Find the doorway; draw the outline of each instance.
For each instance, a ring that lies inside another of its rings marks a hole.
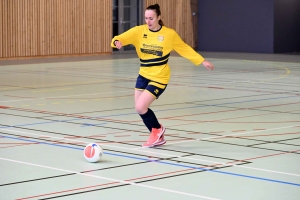
[[[143,7],[143,1],[139,0],[113,0],[113,37],[122,33],[126,31],[135,26],[140,25],[143,23],[142,11]],[[113,52],[116,53],[120,53],[131,52],[135,49],[133,45],[129,45],[124,47],[120,50],[113,48]]]

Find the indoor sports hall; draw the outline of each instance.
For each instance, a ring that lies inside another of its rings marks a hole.
[[[187,200],[200,199],[219,200],[300,200],[300,42],[297,29],[279,31],[288,24],[277,20],[287,10],[291,10],[288,21],[295,27],[300,16],[295,12],[300,2],[291,0],[288,5],[276,0],[261,1],[253,0],[251,5],[237,0],[224,1],[186,0],[147,0],[143,1],[133,0],[85,0],[50,1],[44,0],[13,1],[3,0],[0,4],[1,27],[0,48],[0,200],[68,199],[73,200],[91,199],[116,200],[154,199]],[[171,79],[164,93],[150,106],[166,129],[164,136],[167,143],[151,148],[141,147],[151,134],[135,110],[134,89],[140,66],[140,61],[133,47],[129,46],[118,51],[112,49],[110,45],[112,37],[135,25],[143,24],[144,9],[155,2],[160,4],[164,23],[176,30],[183,40],[214,65],[215,69],[209,72],[202,65],[196,66],[173,51],[168,62],[171,69]],[[89,163],[84,156],[84,148],[92,142],[102,146],[103,154],[99,162]],[[261,32],[251,32],[246,26],[254,30],[259,20]],[[263,17],[272,12],[274,24]],[[241,29],[242,24],[250,15],[253,19]],[[126,16],[135,12],[135,18],[126,22]],[[226,24],[230,28],[224,28],[218,21]],[[256,9],[256,15],[248,11]],[[224,8],[224,12],[215,12]],[[288,37],[282,40],[285,33]],[[274,32],[267,31],[274,28]],[[108,25],[111,29],[105,30]]]

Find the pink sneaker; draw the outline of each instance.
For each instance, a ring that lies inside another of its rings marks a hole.
[[[148,148],[158,146],[162,145],[166,143],[166,140],[164,139],[164,135],[162,135],[157,143],[154,144],[150,144],[147,142],[142,145],[144,147],[150,147]]]
[[[155,146],[155,144],[163,142],[161,141],[161,137],[164,141],[164,138],[162,137],[165,131],[165,129],[161,124],[161,128],[157,129],[156,128],[152,128],[152,132],[151,132],[150,136],[145,144],[141,145],[143,146],[152,147],[150,146]]]

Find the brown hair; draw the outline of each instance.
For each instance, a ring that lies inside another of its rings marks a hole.
[[[160,6],[157,4],[153,4],[155,5],[151,5],[146,8],[146,10],[154,10],[156,12],[157,16],[160,16],[161,15]],[[162,20],[160,18],[159,23],[159,25],[164,26],[164,24]]]

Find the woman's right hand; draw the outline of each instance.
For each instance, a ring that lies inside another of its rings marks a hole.
[[[122,47],[122,43],[120,41],[116,40],[114,43],[117,49],[121,49]]]

